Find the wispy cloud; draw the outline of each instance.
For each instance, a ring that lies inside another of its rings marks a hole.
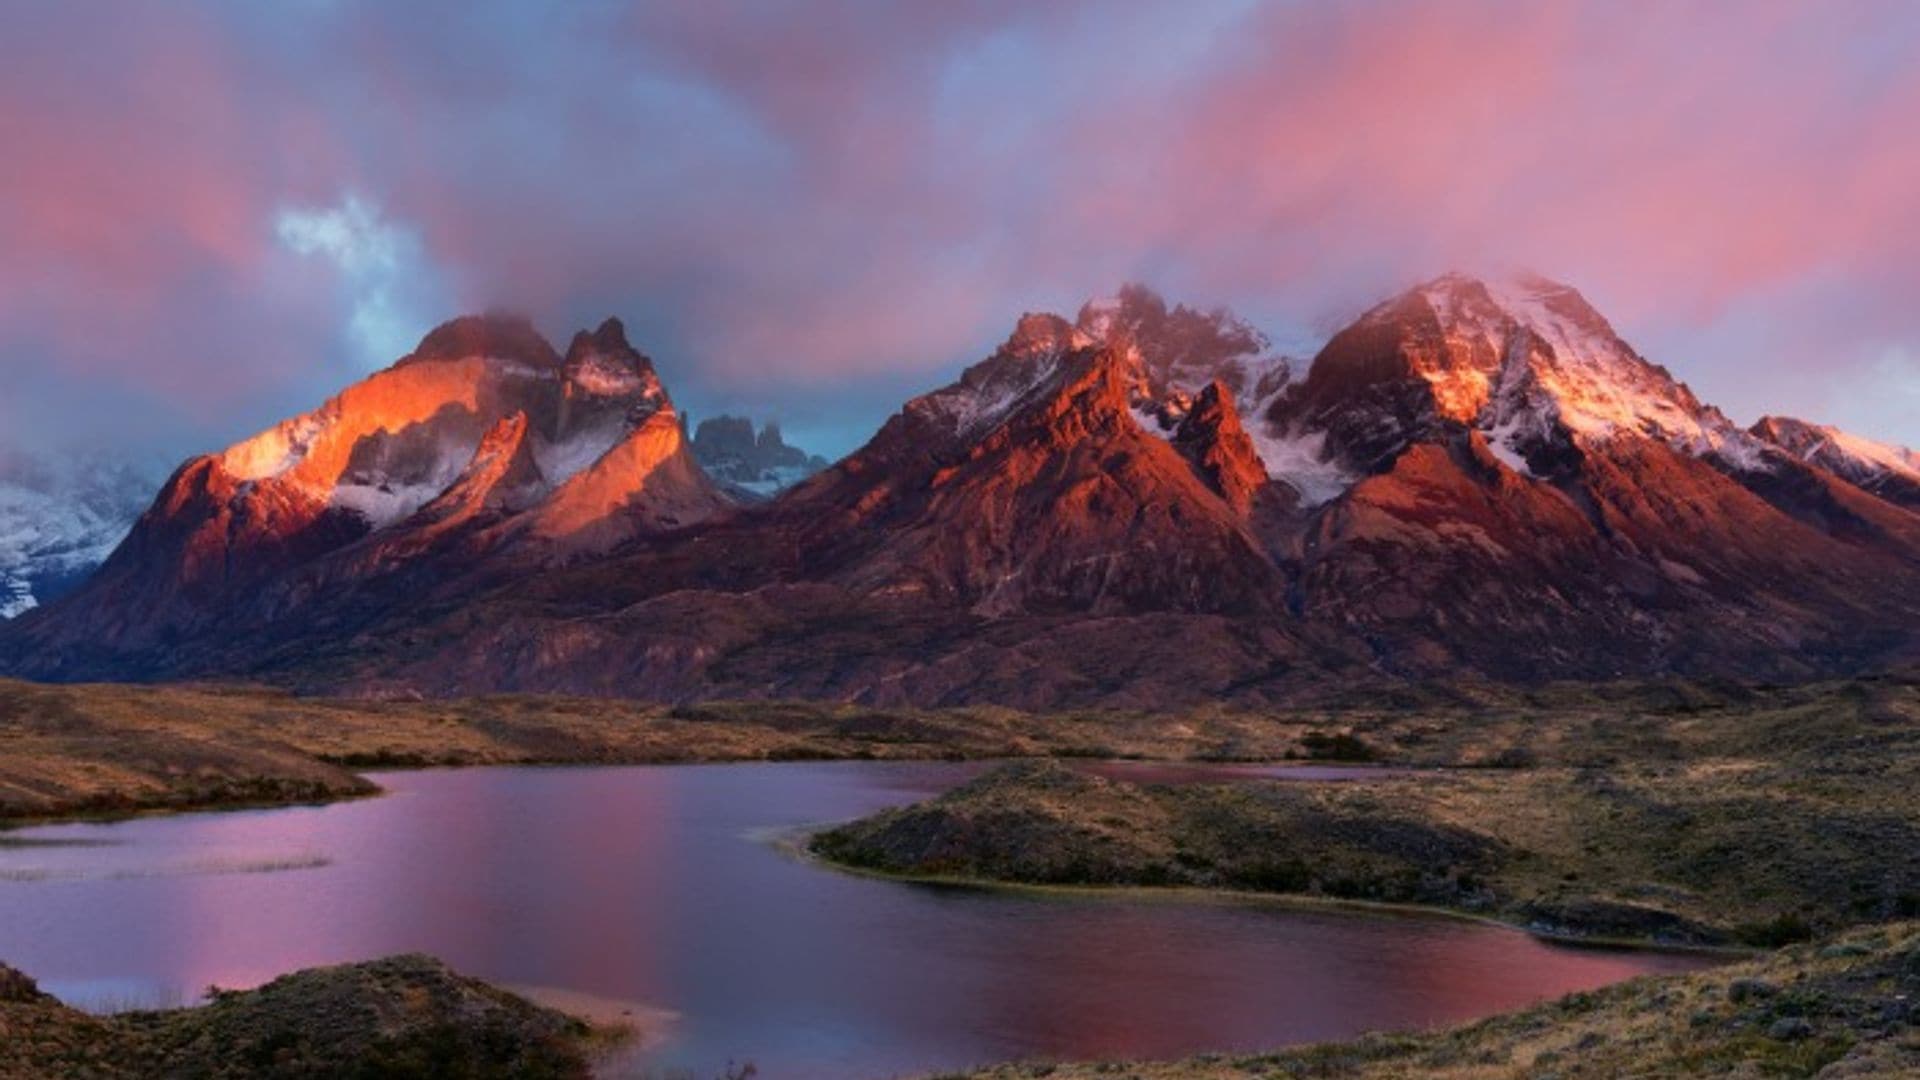
[[[333,207],[280,209],[273,228],[280,243],[297,255],[323,257],[337,272],[347,313],[347,331],[362,365],[369,370],[380,368],[406,352],[433,324],[448,314],[449,295],[427,257],[417,233],[382,218],[377,208],[356,195],[348,195]]]

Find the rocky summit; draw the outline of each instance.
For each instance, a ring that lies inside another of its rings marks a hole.
[[[100,572],[75,594],[0,629],[0,671],[44,679],[235,677],[353,693],[431,695],[522,689],[650,698],[824,698],[885,704],[1166,705],[1221,699],[1250,703],[1303,699],[1352,682],[1470,675],[1514,682],[1678,674],[1786,681],[1910,659],[1920,647],[1920,530],[1913,454],[1802,421],[1771,419],[1744,430],[1636,350],[1573,288],[1532,275],[1492,280],[1448,274],[1369,309],[1307,361],[1272,355],[1268,341],[1231,312],[1172,304],[1136,285],[1067,317],[1035,312],[954,382],[907,402],[862,448],[818,472],[772,430],[716,417],[689,438],[656,371],[613,319],[557,351],[521,320],[495,315],[454,320],[402,360],[311,412],[181,467]]]
[[[786,443],[779,425],[769,421],[757,430],[751,420],[741,417],[722,415],[703,420],[694,429],[692,451],[704,470],[736,496],[751,502],[768,498],[827,467],[827,460]]]

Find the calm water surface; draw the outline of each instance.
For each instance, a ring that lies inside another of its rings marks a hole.
[[[0,834],[0,956],[70,1002],[96,1008],[191,1002],[205,986],[247,987],[300,967],[423,950],[487,980],[627,1003],[661,1032],[623,1071],[709,1077],[729,1061],[757,1063],[762,1077],[882,1077],[1024,1057],[1094,1058],[1180,1055],[1346,1037],[1366,1030],[1447,1024],[1641,974],[1701,967],[1701,957],[1567,949],[1494,927],[1444,919],[1287,910],[1270,904],[1055,895],[906,885],[836,873],[783,855],[767,838],[795,826],[849,818],[936,793],[980,771],[976,764],[805,763],[670,767],[510,768],[376,774],[389,797],[328,806],[52,826]],[[1102,765],[1105,772],[1164,782],[1272,772],[1258,769]],[[1335,769],[1287,774],[1336,781],[1367,774]]]

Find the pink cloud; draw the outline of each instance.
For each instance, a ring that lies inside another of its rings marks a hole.
[[[883,404],[835,386],[923,384],[993,344],[1023,309],[1066,306],[1135,276],[1192,300],[1232,303],[1283,334],[1348,315],[1395,286],[1452,268],[1525,264],[1583,287],[1637,344],[1740,412],[1798,408],[1920,442],[1920,422],[1851,404],[1920,339],[1920,144],[1920,17],[1908,4],[1472,3],[897,4],[831,0],[804,4],[675,3],[530,13],[511,5],[248,7],[90,14],[84,7],[48,8],[15,21],[0,56],[0,372],[50,364],[78,392],[110,378],[210,432],[261,424],[348,375],[350,305],[335,272],[276,243],[276,214],[363,198],[419,245],[417,268],[453,306],[517,305],[555,334],[618,311],[697,405],[800,396],[861,402],[839,419],[852,430],[876,421]]]

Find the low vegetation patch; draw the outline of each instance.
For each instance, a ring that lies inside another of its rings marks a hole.
[[[454,972],[429,957],[410,955],[361,964],[301,971],[246,992],[215,991],[207,1004],[192,1008],[97,1017],[78,1012],[39,992],[27,976],[0,966],[0,1075],[25,1078],[83,1076],[103,1078],[170,1076],[207,1078],[278,1077],[346,1077],[583,1078],[590,1075],[590,1051],[605,1037],[581,1021]]]
[[[1586,760],[1598,747],[1566,743],[1566,731],[1542,733],[1555,750],[1523,768],[1384,772],[1376,778],[1339,784],[1263,781],[1139,786],[1084,774],[1052,761],[1011,764],[938,798],[821,832],[812,849],[829,860],[894,874],[1049,884],[1179,885],[1429,905],[1498,918],[1555,935],[1677,944],[1779,947],[1864,922],[1911,917],[1911,898],[1920,888],[1920,747],[1910,746],[1920,725],[1909,696],[1898,719],[1874,730],[1851,724],[1851,737],[1813,743],[1799,730],[1701,732],[1698,712],[1668,724],[1665,737],[1701,743],[1689,754],[1613,758],[1605,767]],[[1832,714],[1800,714],[1796,722],[1833,729]],[[1748,722],[1766,728],[1782,722],[1756,715]]]
[[[1368,798],[1351,801],[1327,795],[1363,795],[1364,787],[1280,783],[1143,786],[1088,775],[1051,761],[1008,765],[934,800],[821,833],[812,842],[816,853],[851,865],[905,873],[1055,884],[1182,885],[1313,893],[1346,898],[1417,903],[1456,903],[1479,894],[1481,879],[1499,864],[1498,844],[1483,835],[1401,814]]]

